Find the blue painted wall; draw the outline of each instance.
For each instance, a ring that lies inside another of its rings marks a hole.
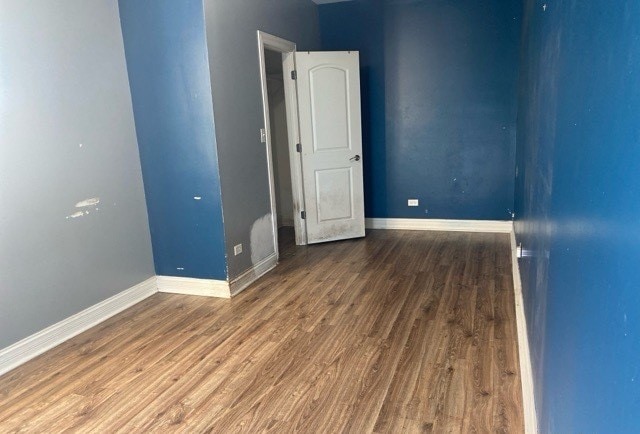
[[[153,248],[156,274],[200,278],[227,279],[223,220],[208,59],[202,0],[120,0],[119,5],[145,190]]]
[[[366,216],[371,217],[449,218],[454,219],[510,219],[513,206],[517,77],[521,3],[505,0],[429,0],[401,1],[358,0],[319,6],[322,47],[326,50],[360,50],[361,59]],[[407,198],[420,198],[421,207],[407,208]]]
[[[527,0],[524,22],[519,110],[517,164],[519,173],[516,190],[517,236],[530,256],[520,261],[535,378],[540,425],[543,432],[638,432],[640,409],[640,22],[640,2],[629,0],[594,0],[587,2],[560,0],[549,2]]]

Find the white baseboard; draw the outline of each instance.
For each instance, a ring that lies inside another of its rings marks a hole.
[[[229,282],[223,280],[203,279],[169,276],[157,276],[157,283],[158,291],[164,293],[168,293],[225,298],[231,298]]]
[[[254,265],[254,266],[237,277],[230,282],[230,291],[232,296],[236,295],[246,288],[277,265],[278,259],[277,254],[273,252],[273,254]]]
[[[517,244],[514,230],[511,231],[512,269],[515,297],[515,305],[519,355],[523,402],[525,429],[526,434],[538,434],[537,416],[535,404],[533,377],[529,344],[526,319],[524,308],[522,289],[522,283],[519,268],[517,254]]]
[[[0,350],[0,375],[9,371],[81,333],[130,307],[157,292],[156,277],[154,276],[130,288],[84,310],[32,335],[10,346]]]
[[[419,230],[426,231],[448,231],[471,232],[502,233],[510,233],[514,227],[512,221],[467,220],[431,219],[391,218],[368,218],[364,220],[366,228],[371,229]]]

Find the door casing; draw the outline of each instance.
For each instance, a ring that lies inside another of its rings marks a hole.
[[[296,44],[292,42],[258,30],[257,34],[261,87],[264,121],[264,128],[266,139],[267,163],[268,167],[271,214],[273,225],[273,234],[274,250],[279,257],[275,181],[269,107],[265,58],[265,49],[282,53],[283,59],[283,72],[288,139],[288,144],[292,189],[294,216],[293,215],[296,245],[307,245],[307,239],[306,226],[301,214],[304,209],[304,192],[302,182],[302,166],[300,156],[296,149],[299,142],[299,128],[296,83],[291,77],[291,71],[295,71],[295,58]]]

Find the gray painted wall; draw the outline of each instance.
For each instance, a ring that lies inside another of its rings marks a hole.
[[[259,131],[263,124],[256,31],[260,30],[295,42],[300,50],[317,50],[320,44],[317,6],[310,0],[274,0],[266,1],[244,0],[205,0],[205,13],[217,143],[218,149],[229,279],[233,279],[257,262],[273,253],[271,219],[267,216],[270,212],[266,146],[260,142]],[[243,253],[234,257],[233,246],[243,243]]]
[[[130,287],[154,275],[150,239],[117,3],[111,0],[68,0],[61,2],[46,0],[0,0],[0,211],[0,349]],[[94,196],[101,200],[97,205],[80,209],[74,205]],[[80,217],[68,217],[81,211],[88,212]]]

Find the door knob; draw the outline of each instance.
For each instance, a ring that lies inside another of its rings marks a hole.
[[[356,162],[361,160],[359,159],[361,158],[360,155],[355,155],[355,156],[350,158],[350,159],[348,160],[353,161],[355,160]]]

